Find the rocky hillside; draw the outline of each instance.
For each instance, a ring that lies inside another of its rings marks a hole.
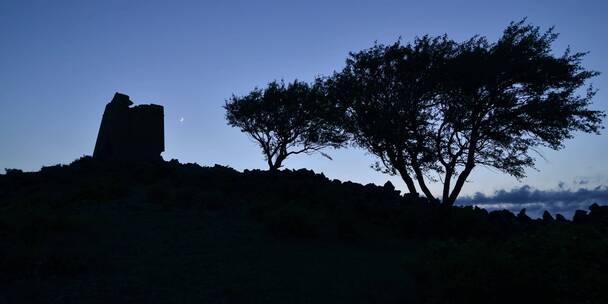
[[[0,281],[6,292],[0,292],[0,303],[76,303],[141,302],[186,303],[282,302],[441,303],[448,301],[459,303],[481,302],[510,303],[524,297],[544,302],[567,303],[579,302],[600,303],[607,301],[607,290],[601,287],[608,278],[605,257],[608,253],[608,207],[591,206],[589,211],[579,211],[572,221],[546,214],[542,219],[532,220],[524,212],[516,215],[507,211],[490,212],[474,207],[445,208],[420,198],[400,194],[390,183],[380,186],[337,181],[307,170],[268,172],[255,170],[240,172],[224,166],[204,167],[175,161],[134,165],[98,162],[85,156],[69,165],[46,167],[38,172],[26,173],[12,169],[0,177]]]

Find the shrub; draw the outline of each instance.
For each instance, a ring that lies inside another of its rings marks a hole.
[[[310,209],[294,202],[290,202],[273,211],[271,211],[264,216],[264,220],[268,223],[273,233],[284,236],[303,237],[318,237],[322,229],[321,225],[323,217],[317,209]]]
[[[496,242],[480,240],[454,241],[430,241],[414,256],[405,261],[405,266],[415,274],[421,303],[514,303],[522,301],[542,303],[606,303],[608,299],[608,292],[601,287],[608,278],[608,263],[605,258],[608,253],[608,237],[589,227],[575,227],[558,224],[554,224],[534,233],[503,242]]]

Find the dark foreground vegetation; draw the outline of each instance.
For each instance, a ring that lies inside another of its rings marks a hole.
[[[67,166],[44,167],[40,172],[26,173],[13,169],[0,176],[0,303],[118,303],[122,302],[199,303],[346,303],[509,303],[525,301],[548,303],[606,303],[608,275],[608,207],[593,205],[589,211],[578,211],[573,221],[547,214],[541,219],[531,219],[523,212],[517,215],[504,211],[489,212],[471,207],[450,207],[398,192],[390,183],[380,186],[337,181],[307,170],[269,172],[256,170],[240,172],[224,166],[205,167],[173,161],[156,164],[112,165],[85,157]]]

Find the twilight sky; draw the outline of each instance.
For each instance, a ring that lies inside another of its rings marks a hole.
[[[370,47],[374,41],[390,43],[399,38],[410,42],[416,35],[445,33],[457,40],[464,40],[478,33],[494,41],[510,21],[528,17],[529,21],[544,28],[555,26],[560,35],[555,50],[560,53],[569,45],[576,51],[590,51],[583,65],[604,73],[592,81],[599,91],[594,104],[595,109],[608,110],[608,17],[608,2],[600,0],[558,1],[433,1],[110,1],[43,1],[3,0],[0,4],[0,168],[17,168],[36,171],[42,166],[69,162],[83,155],[92,153],[104,106],[117,91],[130,95],[134,103],[157,103],[165,106],[165,126],[166,148],[164,158],[207,165],[222,164],[239,170],[266,167],[262,155],[254,143],[238,130],[226,126],[222,104],[232,94],[244,94],[275,79],[311,81],[316,75],[325,75],[342,68],[348,52]],[[470,199],[486,199],[524,190],[577,193],[581,189],[603,190],[594,200],[608,203],[608,165],[605,154],[608,149],[608,134],[580,135],[569,141],[562,151],[543,151],[544,158],[538,158],[537,167],[540,171],[530,170],[527,178],[519,182],[503,174],[480,168],[473,174],[463,192]],[[375,172],[369,167],[374,159],[361,150],[345,149],[338,151],[326,151],[335,159],[331,161],[317,155],[292,157],[285,162],[288,168],[309,168],[333,178],[381,184],[390,179],[399,189],[405,189],[400,179]]]

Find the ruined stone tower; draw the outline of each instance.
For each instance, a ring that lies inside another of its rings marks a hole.
[[[140,105],[132,107],[133,103],[128,96],[120,93],[116,93],[113,98],[106,106],[102,119],[93,155],[94,159],[132,161],[151,161],[162,160],[161,154],[164,150],[164,110],[162,106],[153,104],[145,105]]]

